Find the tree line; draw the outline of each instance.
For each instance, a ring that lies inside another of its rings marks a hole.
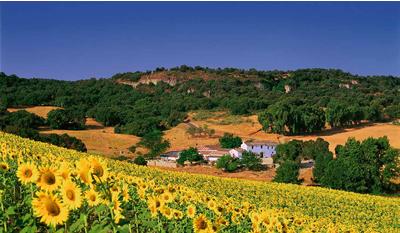
[[[73,110],[81,115],[94,118],[106,126],[115,126],[115,132],[143,136],[154,131],[163,131],[183,122],[189,111],[200,110],[227,110],[234,114],[258,114],[260,121],[266,130],[291,134],[299,134],[317,131],[324,127],[325,122],[335,127],[347,127],[358,123],[363,120],[376,121],[395,119],[400,117],[400,79],[392,76],[376,76],[366,77],[354,75],[339,70],[327,69],[303,69],[291,71],[260,71],[252,69],[246,70],[232,68],[218,69],[199,67],[180,66],[171,69],[159,68],[153,71],[124,73],[117,74],[108,79],[90,79],[71,82],[65,81],[38,79],[26,79],[0,73],[0,106],[11,107],[41,105],[51,105]],[[119,79],[135,82],[144,75],[160,72],[169,77],[182,77],[174,86],[163,82],[155,84],[140,84],[135,87],[117,83]]]

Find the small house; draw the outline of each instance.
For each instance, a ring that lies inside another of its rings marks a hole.
[[[180,152],[181,151],[170,151],[160,155],[161,160],[170,161],[175,161],[179,158]]]
[[[220,146],[216,145],[206,145],[208,146],[203,146],[198,148],[198,152],[204,156],[204,159],[210,162],[214,162],[224,155],[230,154],[228,149],[221,148]]]
[[[250,140],[242,143],[240,148],[235,148],[230,150],[229,152],[232,157],[239,158],[241,157],[243,152],[247,151],[260,155],[261,158],[269,158],[276,154],[276,147],[278,143],[271,141],[258,141]]]
[[[246,141],[241,144],[241,148],[247,151],[249,151],[259,155],[263,158],[267,158],[271,157],[276,154],[276,147],[278,144],[278,143],[271,141],[258,141],[248,140],[250,141]]]

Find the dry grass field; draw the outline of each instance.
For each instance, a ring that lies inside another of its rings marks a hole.
[[[68,135],[76,137],[84,142],[88,150],[88,152],[112,157],[122,155],[129,157],[133,157],[133,154],[127,149],[131,146],[137,143],[141,138],[132,135],[118,134],[114,133],[114,127],[104,127],[93,119],[89,117],[86,122],[87,129],[83,130],[60,130],[42,129],[39,133],[46,134],[53,133],[58,134],[62,134],[67,133]],[[19,110],[24,109],[29,112],[33,113],[46,118],[48,112],[58,107],[46,106],[35,106],[37,107],[22,108],[14,109],[16,108],[8,109],[10,111],[15,111]],[[138,151],[144,152],[142,149]]]
[[[13,112],[20,110],[25,110],[29,112],[33,113],[41,117],[46,118],[47,118],[47,114],[52,110],[57,109],[59,109],[59,107],[49,106],[33,106],[35,107],[19,108],[9,108],[8,111]]]
[[[239,136],[243,139],[269,140],[277,142],[285,142],[292,139],[305,140],[314,140],[319,137],[320,137],[329,142],[331,151],[339,144],[344,144],[349,137],[354,137],[360,141],[369,137],[376,137],[387,136],[389,139],[392,146],[396,148],[400,148],[400,126],[397,126],[390,123],[381,123],[366,125],[348,129],[338,130],[327,130],[317,134],[304,136],[284,136],[277,134],[270,134],[260,130],[261,126],[257,119],[256,115],[245,117],[238,117],[243,119],[237,124],[221,124],[224,118],[230,117],[231,116],[219,112],[207,119],[197,120],[194,113],[189,114],[189,118],[194,125],[201,126],[207,124],[209,128],[216,130],[216,136],[222,136],[225,131]],[[187,124],[182,123],[176,127],[165,132],[166,133],[165,137],[170,140],[172,150],[182,149],[191,146],[198,146],[214,144],[218,144],[218,138],[191,138],[186,134]]]

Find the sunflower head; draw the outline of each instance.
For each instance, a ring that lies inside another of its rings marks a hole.
[[[166,206],[163,206],[160,211],[162,215],[164,215],[168,220],[169,218],[169,220],[173,218],[173,210],[170,208]]]
[[[64,163],[60,166],[59,170],[59,174],[64,180],[68,180],[70,176],[70,169],[67,163]]]
[[[163,202],[168,203],[173,201],[173,199],[174,199],[172,194],[168,191],[164,192],[162,195],[161,193],[161,198]]]
[[[187,209],[187,216],[191,218],[194,218],[196,214],[196,207],[193,205],[189,205]]]
[[[9,170],[9,166],[8,163],[4,162],[0,162],[0,173],[1,171],[5,172]]]
[[[193,224],[194,232],[205,232],[210,231],[210,230],[212,226],[210,221],[202,214],[198,216],[193,220]]]
[[[102,180],[106,180],[107,179],[109,174],[108,171],[107,167],[105,162],[100,160],[96,158],[92,158],[91,160],[92,172],[93,174]]]
[[[70,209],[76,209],[80,207],[82,203],[81,190],[76,184],[69,180],[65,182],[61,190],[62,196],[62,198],[64,205]]]
[[[80,178],[82,182],[86,184],[90,184],[92,183],[92,179],[91,174],[92,170],[91,165],[89,161],[85,159],[82,159],[78,162],[77,167],[77,174],[79,178]]]
[[[101,203],[101,199],[99,195],[94,189],[89,189],[91,190],[86,191],[85,196],[89,206],[96,206],[100,204]]]
[[[37,197],[32,200],[32,205],[34,212],[36,216],[41,218],[41,222],[54,227],[67,221],[69,213],[68,208],[62,205],[60,200],[56,197],[49,193],[43,192],[38,192]]]
[[[38,171],[35,166],[31,163],[23,163],[18,166],[17,172],[17,176],[21,183],[26,184],[30,183],[35,182],[38,180],[39,175]]]
[[[58,176],[57,175],[57,171],[55,168],[49,167],[45,167],[40,170],[40,171],[38,183],[37,183],[40,188],[42,189],[50,192],[57,189],[59,187],[61,180],[62,179]]]

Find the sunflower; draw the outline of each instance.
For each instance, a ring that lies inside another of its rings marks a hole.
[[[128,202],[130,199],[130,197],[128,185],[124,184],[122,188],[122,194],[123,200],[124,202]]]
[[[58,171],[59,176],[61,176],[65,181],[69,179],[70,175],[70,169],[67,163],[63,163],[60,167]]]
[[[55,168],[49,167],[45,167],[40,169],[40,173],[38,183],[37,183],[40,188],[42,189],[50,192],[57,189],[59,187],[61,180],[61,178],[57,176],[57,171]]]
[[[172,194],[168,191],[164,192],[162,195],[161,193],[161,198],[163,202],[168,203],[173,201],[173,199],[174,199]]]
[[[25,163],[20,165],[19,166],[17,172],[17,176],[22,184],[27,184],[32,182],[36,182],[38,179],[39,175],[38,171],[35,166],[31,163]]]
[[[182,211],[177,210],[173,210],[173,217],[176,219],[182,219],[183,218],[183,214]]]
[[[82,182],[86,184],[91,184],[92,182],[91,172],[92,170],[91,165],[89,161],[85,159],[81,159],[78,163],[77,166],[78,170],[77,173]]]
[[[158,211],[158,207],[157,209],[155,202],[152,202],[148,204],[148,207],[150,211],[151,215],[152,218],[153,216],[153,218],[157,216]]]
[[[174,217],[173,212],[174,211],[170,208],[166,206],[163,206],[160,210],[161,214],[165,216],[166,218],[170,220],[171,219]]]
[[[212,226],[210,221],[202,214],[198,216],[193,220],[193,224],[194,232],[199,233],[203,233],[212,231]]]
[[[5,162],[0,162],[0,171],[4,171],[4,172],[9,170],[9,165]]]
[[[114,214],[114,222],[117,223],[121,220],[120,219],[124,218],[124,217],[121,212],[122,212],[122,210],[120,206],[121,206],[121,202],[117,199],[119,198],[113,198],[112,203],[112,210]]]
[[[187,216],[190,218],[194,218],[196,214],[196,207],[193,205],[189,205],[187,209]]]
[[[107,179],[109,174],[107,168],[106,163],[95,158],[93,158],[90,160],[93,171],[93,174],[98,178],[102,180],[106,180]]]
[[[61,190],[62,197],[63,203],[66,206],[70,209],[76,209],[80,207],[82,203],[81,190],[76,184],[69,180],[67,181],[66,181]]]
[[[252,223],[258,225],[260,222],[261,224],[262,218],[262,216],[259,216],[261,215],[255,212],[253,212],[252,214],[251,212],[250,218]]]
[[[62,205],[60,200],[56,197],[50,193],[39,192],[36,198],[32,199],[32,205],[34,212],[36,216],[41,218],[41,222],[54,227],[67,221],[69,213],[68,208]]]
[[[96,206],[101,203],[101,198],[100,198],[98,193],[95,190],[91,189],[87,191],[86,190],[85,196],[89,206]]]

